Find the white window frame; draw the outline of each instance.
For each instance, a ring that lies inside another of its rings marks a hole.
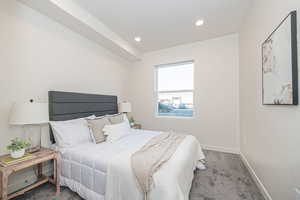
[[[171,63],[155,65],[155,79],[154,77],[155,85],[155,108],[155,117],[160,118],[174,118],[187,119],[191,119],[195,118],[195,76],[195,64],[194,60],[185,60],[187,61],[182,61]],[[158,91],[158,69],[164,67],[173,67],[182,65],[187,64],[191,64],[189,63],[193,64],[193,83],[194,89],[192,90],[182,90],[164,91]],[[159,93],[181,93],[183,92],[192,92],[193,94],[193,112],[192,116],[160,116],[159,114],[158,107]]]

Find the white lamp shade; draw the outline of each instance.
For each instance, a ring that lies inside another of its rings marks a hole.
[[[127,102],[123,102],[119,104],[119,112],[122,113],[126,113],[131,112],[131,103]]]
[[[15,103],[12,108],[10,117],[9,122],[12,125],[17,125],[36,124],[41,124],[48,123],[49,121],[48,104],[46,103],[37,103],[34,102],[30,103]]]

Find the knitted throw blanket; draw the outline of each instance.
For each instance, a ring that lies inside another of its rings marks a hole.
[[[134,174],[141,189],[144,194],[144,200],[148,200],[148,196],[151,189],[152,184],[154,184],[153,179],[153,174],[160,169],[163,165],[165,163],[170,159],[175,152],[178,147],[185,137],[185,135],[176,134],[176,133],[169,132],[167,133],[163,133],[154,137],[144,145],[141,149],[134,153],[131,157],[131,166]]]

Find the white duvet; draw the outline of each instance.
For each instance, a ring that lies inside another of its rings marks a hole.
[[[131,129],[129,135],[113,143],[106,142],[99,144],[88,143],[79,145],[73,148],[59,149],[62,155],[62,164],[61,185],[67,186],[72,190],[76,192],[85,199],[90,200],[144,200],[132,171],[130,164],[130,159],[131,155],[149,141],[153,137],[161,132]],[[197,165],[198,161],[204,158],[200,145],[196,138],[192,136],[187,136],[180,145],[170,160],[164,164],[162,168],[154,174],[154,184],[150,194],[150,199],[157,200],[188,200],[193,177],[193,172]]]

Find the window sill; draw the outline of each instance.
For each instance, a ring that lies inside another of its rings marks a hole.
[[[170,119],[184,119],[188,120],[195,119],[195,116],[188,117],[178,116],[163,116],[155,115],[155,118]]]

